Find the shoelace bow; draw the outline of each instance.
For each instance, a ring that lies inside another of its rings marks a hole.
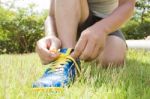
[[[69,55],[61,54],[57,59],[56,61],[52,62],[51,63],[51,67],[45,71],[47,72],[45,73],[51,73],[55,72],[62,71],[62,70],[64,66],[64,64],[66,64],[71,61],[73,61],[73,63],[74,63],[77,70],[78,75],[82,74],[81,73],[81,70],[80,70],[78,65],[74,59],[70,56]]]

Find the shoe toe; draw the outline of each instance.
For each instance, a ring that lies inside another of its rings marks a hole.
[[[53,76],[50,77],[42,78],[37,81],[34,83],[33,83],[32,87],[35,88],[48,87],[62,87],[66,85],[67,84],[67,80],[66,79],[65,80],[63,76],[62,78],[56,76],[52,77]]]
[[[34,88],[38,88],[39,86],[39,88],[44,87],[50,87],[51,86],[51,82],[46,82],[38,81],[34,83],[33,83],[32,87]]]

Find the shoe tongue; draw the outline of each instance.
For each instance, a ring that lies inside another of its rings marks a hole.
[[[69,48],[62,48],[64,49],[60,49],[59,52],[66,55],[70,55],[73,51],[73,49]]]

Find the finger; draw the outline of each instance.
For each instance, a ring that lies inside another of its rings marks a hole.
[[[87,43],[87,39],[82,37],[81,37],[77,43],[75,47],[75,49],[73,53],[71,55],[72,57],[77,58],[80,56],[84,49]]]
[[[51,40],[51,45],[50,50],[56,50],[57,48],[56,44],[52,41]]]
[[[50,50],[56,50],[60,48],[61,44],[62,43],[58,40],[56,39],[52,39],[54,40],[51,40],[51,43]],[[56,44],[56,42],[57,42],[57,43]]]
[[[59,54],[59,53],[57,53],[56,49],[57,49],[57,46],[55,45],[55,42],[53,40],[50,40],[50,39],[44,39],[44,38],[39,41],[38,41],[38,43],[37,43],[37,50],[38,50],[39,54],[46,55],[47,56],[53,57],[53,56],[55,57],[55,56],[58,56],[54,54]],[[53,47],[52,47],[53,50],[51,50],[49,51],[49,48],[51,47],[51,44]],[[55,49],[55,52],[54,52]],[[52,44],[53,44],[53,45]]]
[[[91,59],[95,59],[98,55],[100,55],[104,48],[104,44],[102,44],[98,42],[96,42],[96,44],[95,48],[91,57]]]
[[[43,51],[42,55],[41,53],[40,56],[42,63],[46,64],[56,59],[59,55],[57,54],[51,54],[53,53]]]
[[[47,48],[42,47],[38,48],[40,47],[37,47],[36,50],[39,55],[42,62],[42,63],[46,64],[44,63],[48,63],[58,57],[60,55],[51,53],[50,52]]]
[[[101,52],[100,47],[96,45],[94,49],[93,54],[91,56],[91,60],[96,58]]]
[[[93,41],[91,40],[89,41],[88,41],[87,45],[84,50],[80,57],[80,59],[87,60],[89,60],[93,52],[95,45]]]
[[[49,53],[48,49],[44,48],[39,48],[41,49],[37,48],[37,50],[36,50],[42,60],[49,60],[49,56],[50,52]]]

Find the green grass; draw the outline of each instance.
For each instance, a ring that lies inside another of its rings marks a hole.
[[[105,69],[100,67],[96,67],[96,65],[94,62],[90,63],[82,63],[82,74],[73,85],[69,88],[64,88],[64,92],[60,93],[40,92],[36,92],[31,89],[32,84],[36,79],[40,77],[43,72],[47,67],[48,66],[42,66],[40,62],[39,57],[35,54],[11,55],[0,55],[0,99],[150,99],[150,52],[142,51],[129,50],[126,63],[124,67],[116,68],[111,68]]]

